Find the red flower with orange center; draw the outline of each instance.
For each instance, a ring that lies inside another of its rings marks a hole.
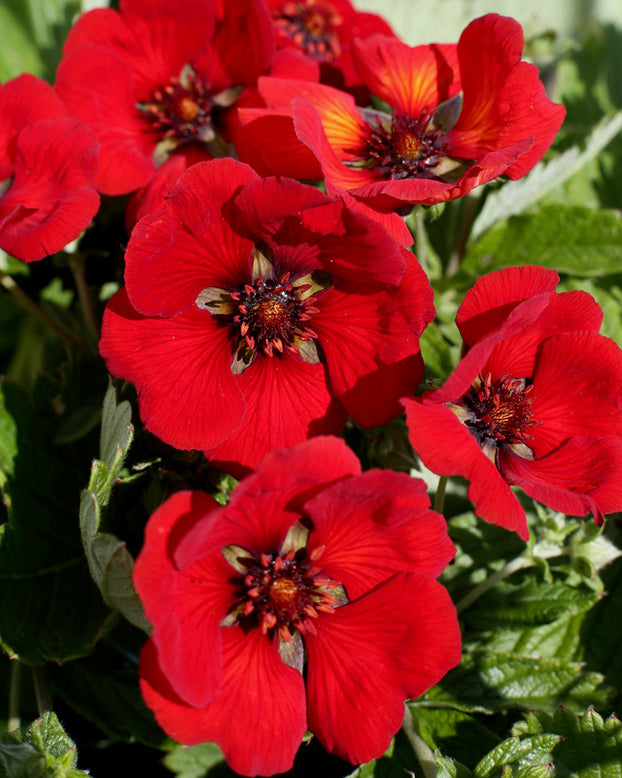
[[[126,251],[125,288],[110,301],[104,316],[100,349],[112,373],[136,384],[142,419],[149,430],[176,448],[204,450],[210,458],[233,467],[253,468],[270,449],[298,443],[313,435],[341,431],[347,412],[366,428],[385,424],[400,413],[399,399],[423,376],[418,338],[433,316],[432,294],[427,278],[411,253],[399,247],[376,222],[347,208],[342,202],[290,179],[262,179],[247,166],[228,158],[195,165],[183,174],[162,208],[136,225]]]
[[[268,108],[240,110],[241,122],[258,147],[277,142],[284,133],[282,115],[292,115],[296,136],[319,160],[329,193],[346,192],[368,208],[386,215],[419,204],[428,205],[460,197],[474,188],[503,174],[520,179],[539,161],[552,142],[564,118],[565,109],[548,100],[535,66],[522,61],[523,35],[520,25],[511,18],[490,14],[470,23],[457,44],[437,44],[409,47],[398,39],[379,35],[352,42],[353,61],[365,86],[388,106],[388,110],[357,107],[351,96],[322,84],[262,77],[258,88]],[[271,110],[279,119],[269,122]],[[304,161],[304,150],[297,155]]]
[[[156,173],[175,156],[177,163],[222,156],[231,152],[227,128],[227,113],[246,87],[255,85],[257,76],[266,70],[274,51],[274,39],[270,17],[261,0],[240,0],[225,4],[210,0],[185,0],[182,13],[176,0],[121,0],[120,9],[98,8],[82,15],[69,33],[57,73],[55,88],[71,114],[90,124],[102,143],[101,163],[97,181],[98,188],[105,194],[123,194],[148,185]],[[160,198],[172,182],[165,169],[154,182]],[[175,166],[176,176],[182,171]]]
[[[146,527],[145,544],[135,564],[134,581],[154,631],[141,652],[140,669],[142,695],[165,731],[181,743],[217,742],[233,770],[244,775],[270,775],[288,770],[307,728],[332,752],[356,764],[381,756],[403,720],[405,699],[418,697],[460,661],[460,634],[454,608],[445,589],[435,580],[455,553],[441,516],[430,510],[424,483],[399,472],[372,470],[361,474],[359,462],[340,439],[320,437],[293,449],[272,452],[234,491],[226,508],[201,492],[180,492],[157,509]]]
[[[453,374],[440,389],[425,392],[421,398],[404,399],[412,445],[428,468],[442,475],[461,474],[470,480],[469,494],[480,517],[517,532],[523,539],[529,538],[524,510],[508,485],[519,485],[529,496],[571,516],[592,513],[599,524],[604,514],[622,510],[622,485],[617,475],[622,467],[622,352],[615,343],[599,334],[603,313],[590,295],[582,292],[555,293],[558,277],[556,272],[529,266],[497,271],[481,278],[467,295],[458,312],[457,323],[465,342],[465,354]]]

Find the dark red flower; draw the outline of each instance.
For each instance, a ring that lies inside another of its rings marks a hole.
[[[247,775],[270,775],[288,770],[308,726],[328,750],[355,764],[381,756],[403,720],[405,698],[417,698],[460,661],[460,636],[454,607],[445,589],[435,579],[455,554],[441,515],[430,510],[423,482],[392,471],[371,470],[361,474],[358,461],[341,440],[322,436],[293,449],[274,452],[234,490],[226,508],[201,492],[180,492],[169,499],[152,515],[134,572],[134,582],[154,629],[139,658],[143,697],[166,732],[183,744],[217,741],[234,771]]]
[[[84,124],[68,117],[64,106],[47,83],[26,73],[0,86],[0,248],[24,262],[36,261],[60,250],[77,238],[93,219],[99,207],[99,196],[91,183],[97,169],[99,147],[93,132]]]
[[[265,71],[274,51],[274,36],[271,19],[262,0],[239,0],[225,4],[211,0],[185,0],[182,11],[177,0],[121,0],[120,11],[104,8],[95,9],[80,17],[68,36],[58,70],[55,88],[73,115],[84,120],[93,127],[102,145],[101,165],[97,181],[99,189],[106,194],[121,194],[146,186],[160,167],[178,150],[192,144],[204,159],[229,153],[226,125],[228,109],[236,102],[244,87],[255,84],[258,75]]]
[[[109,302],[104,318],[100,350],[112,373],[137,385],[142,420],[155,435],[181,449],[204,449],[212,459],[253,467],[272,449],[301,442],[312,435],[341,431],[347,411],[363,426],[379,426],[400,414],[399,398],[422,376],[419,336],[433,316],[432,294],[427,278],[411,253],[399,247],[378,224],[313,188],[288,179],[262,179],[247,166],[228,158],[195,165],[184,173],[161,210],[141,220],[132,233],[126,253],[126,287]]]
[[[427,205],[461,197],[475,187],[504,174],[514,179],[523,176],[537,163],[553,141],[566,113],[564,108],[551,102],[546,96],[536,67],[521,60],[524,39],[520,25],[511,18],[490,14],[472,22],[463,33],[458,44],[437,44],[409,47],[398,39],[379,35],[352,42],[353,57],[364,84],[390,107],[388,111],[358,108],[350,95],[325,85],[263,78],[258,87],[269,109],[242,117],[246,122],[257,121],[256,144],[278,143],[279,127],[268,124],[271,109],[281,116],[288,112],[293,116],[297,137],[314,153],[321,165],[329,193],[346,192],[378,212],[393,212],[418,203]]]
[[[441,475],[463,474],[470,482],[469,495],[480,517],[517,532],[523,539],[529,538],[524,510],[508,485],[518,485],[530,496],[566,514],[583,515],[592,512],[600,525],[604,513],[622,510],[622,482],[618,476],[622,467],[622,352],[616,343],[599,334],[603,313],[591,296],[581,291],[555,293],[559,278],[554,271],[530,266],[500,270],[481,278],[467,294],[456,319],[467,350],[453,374],[439,390],[425,392],[421,398],[404,399],[412,445],[428,468]]]
[[[375,14],[356,11],[349,0],[265,0],[271,12],[276,30],[276,45],[278,50],[292,49],[320,65],[320,82],[350,91],[366,104],[369,97],[368,91],[363,85],[352,60],[352,41],[356,38],[364,39],[374,34],[394,35],[386,20]]]

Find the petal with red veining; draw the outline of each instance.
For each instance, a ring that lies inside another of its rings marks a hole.
[[[522,539],[527,540],[529,535],[524,510],[493,462],[485,455],[474,437],[447,406],[426,404],[413,399],[403,399],[411,444],[426,466],[440,476],[461,475],[470,481],[468,492],[469,499],[474,503],[476,514],[488,521],[516,532]]]
[[[148,429],[167,443],[181,449],[201,449],[218,444],[240,426],[244,415],[245,403],[237,382],[231,371],[231,346],[227,331],[216,324],[210,313],[194,308],[174,318],[146,318],[134,310],[123,288],[109,302],[104,314],[100,350],[111,373],[133,383],[138,389],[141,418]]]
[[[141,653],[140,668],[142,694],[161,726],[178,742],[189,745],[210,741],[218,744],[232,770],[245,775],[269,775],[288,771],[306,730],[305,695],[303,677],[295,670],[283,663],[273,643],[257,629],[246,634],[238,627],[222,628],[222,683],[220,693],[206,707],[196,708],[185,705],[172,689],[161,669],[152,640],[147,641]]]
[[[319,547],[325,547],[317,561],[322,573],[344,585],[349,599],[353,601],[398,572],[414,572],[434,576],[438,576],[455,555],[455,549],[447,534],[445,519],[431,509],[424,482],[404,474],[386,470],[370,470],[360,475],[342,480],[325,489],[305,504],[305,510],[314,524],[307,548],[310,554]]]

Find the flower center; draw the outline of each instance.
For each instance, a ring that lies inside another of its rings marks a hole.
[[[347,602],[345,592],[340,584],[322,575],[316,564],[323,551],[323,547],[316,549],[309,555],[305,547],[287,547],[287,541],[277,554],[264,553],[256,555],[238,546],[225,546],[223,554],[234,570],[241,574],[232,579],[235,589],[234,602],[223,622],[223,627],[237,624],[247,629],[259,627],[264,634],[276,634],[287,643],[291,641],[294,633],[315,633],[314,620],[322,613],[332,613],[335,608]],[[297,531],[300,524],[292,528]],[[306,543],[307,533],[303,536]]]
[[[401,179],[409,177],[419,176],[427,170],[436,166],[443,155],[445,147],[443,130],[432,125],[432,116],[424,111],[419,118],[413,118],[394,109],[390,126],[384,118],[376,117],[376,124],[367,140],[368,153],[385,176],[392,179]]]
[[[268,357],[274,357],[287,351],[300,356],[305,362],[316,363],[321,361],[316,341],[317,333],[308,325],[313,315],[320,311],[315,305],[318,295],[331,284],[328,275],[316,271],[294,279],[288,271],[275,279],[273,261],[256,247],[253,251],[253,280],[234,292],[213,288],[203,290],[197,298],[197,307],[208,310],[230,328],[234,352],[231,368],[234,373],[239,374],[249,366],[260,353]]]
[[[493,382],[491,375],[487,374],[484,379],[479,376],[457,406],[460,410],[454,408],[488,455],[493,459],[499,446],[506,445],[523,458],[533,459],[533,453],[527,442],[532,438],[529,429],[539,423],[532,418],[532,385],[526,385],[526,380],[505,376]]]
[[[343,20],[331,3],[314,0],[300,0],[296,2],[285,2],[275,16],[275,25],[298,45],[309,56],[322,61],[329,61],[337,59],[341,53],[341,48],[337,31]]]
[[[155,89],[149,102],[138,104],[138,110],[162,139],[171,138],[181,141],[192,139],[208,141],[213,139],[212,112],[214,102],[205,82],[189,69],[184,69],[180,78],[172,78],[166,86]]]

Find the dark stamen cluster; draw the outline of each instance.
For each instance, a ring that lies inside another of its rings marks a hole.
[[[329,61],[337,59],[341,53],[341,48],[338,35],[336,31],[341,24],[342,20],[335,8],[329,3],[316,0],[301,0],[297,2],[285,2],[275,18],[276,25],[302,49],[310,56],[321,61]]]
[[[376,161],[376,166],[382,169],[383,174],[391,179],[400,179],[418,176],[438,164],[444,153],[443,132],[440,128],[431,128],[432,116],[424,110],[419,118],[413,118],[406,114],[394,110],[390,127],[386,126],[381,119],[376,118],[376,124],[367,140],[367,144],[369,157]]]
[[[228,618],[228,623],[238,623],[249,628],[259,626],[264,634],[274,631],[286,642],[291,641],[293,632],[316,634],[313,620],[322,612],[331,614],[340,601],[330,594],[330,589],[338,589],[340,585],[320,575],[320,569],[314,564],[321,555],[323,548],[316,549],[309,557],[305,548],[296,550],[292,548],[286,552],[276,555],[262,553],[257,557],[241,549],[234,559],[236,568],[242,567],[247,572],[235,581],[237,586],[235,601]]]
[[[212,114],[213,102],[207,88],[202,79],[191,73],[184,73],[183,83],[177,78],[172,78],[169,84],[155,90],[149,102],[138,104],[139,111],[161,138],[174,138],[180,140],[188,140],[196,137],[200,140],[211,140],[213,135],[212,124]]]
[[[527,430],[537,422],[532,419],[531,395],[532,385],[526,386],[525,380],[505,376],[493,383],[490,373],[485,378],[477,380],[463,399],[462,404],[469,412],[470,418],[466,420],[466,425],[473,430],[481,443],[492,441],[497,445],[506,444],[510,445],[523,444],[531,437]]]
[[[298,349],[294,342],[294,336],[299,341],[308,341],[318,336],[306,323],[318,309],[314,307],[315,297],[300,298],[304,293],[310,289],[310,285],[304,284],[295,287],[290,280],[290,274],[286,273],[278,279],[260,278],[253,285],[247,284],[238,292],[231,293],[231,298],[236,304],[238,309],[232,320],[239,326],[239,334],[250,350],[260,349],[268,356],[273,356],[275,350],[282,353],[286,348],[297,354]]]

